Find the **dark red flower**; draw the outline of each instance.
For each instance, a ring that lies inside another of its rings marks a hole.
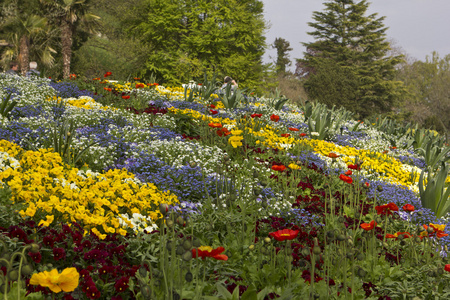
[[[42,256],[40,252],[32,253],[34,252],[28,252],[28,254],[32,259],[35,263],[39,263],[41,262]]]
[[[106,72],[104,75],[105,78],[112,75],[112,72]]]
[[[250,116],[253,118],[257,117],[258,118],[262,117],[262,114],[259,114],[255,113]]]
[[[282,229],[284,230],[277,230],[279,231],[269,233],[269,235],[276,239],[277,241],[292,240],[296,238],[300,230]]]
[[[218,113],[218,111],[216,110],[212,110],[211,108],[210,112],[213,116],[214,115]]]
[[[380,215],[386,215],[384,214],[391,215],[392,213],[392,211],[398,211],[398,208],[396,204],[391,202],[391,203],[379,206],[376,206],[375,209],[377,210],[377,214]]]
[[[356,164],[351,164],[347,166],[349,167],[347,168],[355,170],[360,170],[360,168],[361,170],[360,165]]]
[[[129,278],[124,276],[117,281],[116,282],[114,286],[116,291],[120,293],[120,292],[124,292],[128,287]]]
[[[407,204],[402,207],[404,211],[408,212],[412,212],[416,209],[415,208],[414,206],[410,204]]]
[[[53,248],[54,244],[54,241],[52,236],[45,236],[43,239],[43,244],[48,247],[51,248],[49,247]]]
[[[53,248],[53,255],[55,260],[57,261],[63,259],[65,259],[66,255],[64,248]]]
[[[450,272],[450,264],[446,264],[444,270],[448,272]]]

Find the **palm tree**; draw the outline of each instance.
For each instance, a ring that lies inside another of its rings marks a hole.
[[[12,13],[2,20],[0,24],[0,28],[9,42],[16,46],[3,54],[8,57],[18,56],[20,70],[23,76],[28,70],[29,66],[30,44],[31,38],[35,37],[45,29],[47,28],[47,18],[33,14],[29,11],[20,9],[16,6]]]
[[[63,78],[69,78],[70,72],[71,57],[72,53],[73,35],[77,26],[82,23],[85,27],[87,29],[92,32],[95,24],[101,18],[88,12],[90,0],[39,0],[49,9],[49,14],[56,22],[60,29],[60,35],[62,51],[61,51],[63,62]]]

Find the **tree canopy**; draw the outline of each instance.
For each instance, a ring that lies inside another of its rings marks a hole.
[[[402,60],[402,56],[389,56],[390,45],[386,40],[385,33],[387,29],[383,24],[384,17],[377,18],[377,14],[366,15],[369,4],[366,0],[359,1],[351,0],[331,0],[324,3],[325,7],[324,12],[313,12],[314,21],[307,24],[315,30],[307,33],[315,38],[314,42],[304,43],[307,49],[303,59],[297,59],[296,74],[306,78],[305,87],[309,95],[315,99],[330,105],[343,106],[357,113],[362,117],[375,113],[382,113],[389,112],[403,91],[402,83],[394,80],[395,68]]]

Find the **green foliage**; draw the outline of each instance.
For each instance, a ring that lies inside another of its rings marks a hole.
[[[18,102],[14,100],[11,100],[11,98],[12,94],[8,94],[3,100],[2,98],[2,102],[0,105],[0,115],[4,118],[8,118],[9,112],[16,106]]]
[[[446,184],[446,179],[449,174],[450,169],[450,165],[442,162],[440,168],[436,173],[432,173],[432,169],[428,169],[428,174],[426,182],[426,186],[424,189],[424,175],[427,170],[423,170],[420,176],[419,181],[419,187],[421,203],[424,208],[429,208],[436,214],[437,218],[440,218],[450,211],[450,189],[448,186],[445,190]]]
[[[231,76],[246,86],[257,86],[262,74],[261,59],[265,44],[263,33],[265,26],[262,14],[262,1],[252,0],[241,1],[233,0],[225,2],[216,0],[212,1],[177,1],[145,0],[133,8],[134,18],[127,21],[129,32],[142,41],[150,50],[145,65],[145,72],[154,72],[168,84],[176,85],[200,78],[205,70],[211,70],[218,74],[225,74]]]
[[[290,47],[290,43],[286,40],[282,38],[276,38],[272,46],[274,48],[277,50],[277,56],[276,65],[277,71],[278,73],[282,73],[286,72],[286,66],[290,66],[291,65],[291,61],[290,61],[288,52],[294,50]]]
[[[244,98],[241,91],[237,88],[234,92],[230,83],[226,86],[224,94],[219,94],[219,98],[220,100],[224,105],[226,109],[236,108],[238,104],[240,104]]]
[[[383,18],[376,18],[376,13],[365,17],[369,4],[366,0],[359,1],[349,0],[335,0],[324,3],[325,7],[324,12],[313,12],[314,22],[307,23],[314,29],[309,34],[315,38],[315,42],[303,44],[308,48],[303,59],[298,60],[296,73],[301,76],[307,76],[305,87],[310,97],[329,105],[334,104],[345,107],[363,117],[376,113],[386,112],[390,110],[402,92],[401,83],[394,81],[395,66],[402,61],[402,56],[388,56],[389,44],[385,39],[385,33],[386,29],[383,24]]]
[[[270,95],[269,98],[273,99],[268,104],[277,110],[281,110],[284,104],[289,101],[284,95],[280,95],[280,92],[277,87],[275,91],[275,92]]]

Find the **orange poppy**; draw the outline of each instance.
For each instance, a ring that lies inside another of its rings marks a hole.
[[[408,212],[412,212],[416,209],[415,208],[414,206],[410,204],[407,204],[402,207],[404,211]]]
[[[300,133],[300,137],[304,137],[308,134],[305,133]]]
[[[376,206],[375,209],[377,210],[377,214],[380,215],[380,214],[383,215],[387,214],[390,215],[392,214],[392,211],[397,211],[399,210],[396,204],[392,202],[391,203],[379,206]]]
[[[347,176],[343,174],[342,173],[339,177],[340,179],[350,184],[353,182],[352,178]]]
[[[224,260],[224,261],[228,260],[228,256],[221,254],[221,253],[225,251],[224,247],[219,247],[215,249],[209,246],[200,246],[200,247],[193,249],[192,250],[192,257],[194,258],[201,257],[202,259],[206,259],[206,257],[210,257],[215,259],[218,260]]]
[[[360,225],[362,229],[366,230],[364,231],[369,231],[376,227],[377,225],[376,220],[375,222],[374,220],[369,223],[364,223]]]
[[[298,128],[294,128],[290,127],[291,128],[287,128],[291,131],[299,131],[299,129]]]
[[[280,118],[278,115],[272,114],[270,118],[270,120],[275,121],[273,122],[278,122]]]
[[[122,98],[126,100],[130,98],[130,96],[128,95],[123,95]]]
[[[280,171],[281,172],[285,170],[287,168],[283,165],[273,165],[272,168],[272,170],[276,171]]]
[[[350,170],[349,170],[345,172],[345,175],[349,176],[352,175],[352,171]]]
[[[222,124],[220,123],[209,123],[208,126],[212,128],[221,128],[222,126]]]
[[[281,137],[288,137],[291,135],[287,133],[283,133],[285,134],[281,134]]]
[[[259,118],[263,115],[261,114],[255,113],[251,115],[252,118],[256,118],[255,117]]]
[[[330,158],[335,159],[339,157],[339,155],[335,153],[331,152],[328,154],[329,159]]]
[[[110,72],[106,72],[104,75],[105,78],[112,75],[112,73]]]

